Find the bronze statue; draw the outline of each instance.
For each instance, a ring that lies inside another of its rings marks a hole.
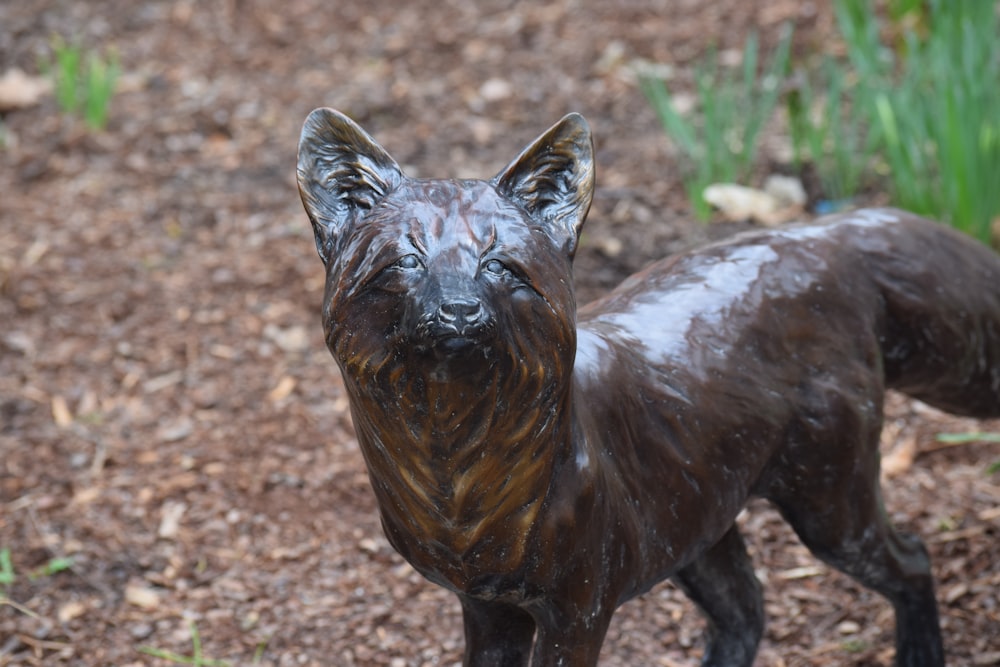
[[[897,665],[943,665],[944,657],[927,551],[918,538],[900,534],[889,524],[880,500],[878,447],[884,392],[888,386],[952,412],[984,418],[1000,416],[1000,256],[956,232],[902,211],[882,209],[839,215],[811,224],[747,234],[655,263],[600,300],[576,310],[570,269],[594,186],[591,133],[583,117],[571,113],[541,136],[491,181],[411,179],[358,125],[334,110],[318,109],[307,118],[299,144],[298,184],[327,274],[323,316],[327,344],[343,372],[355,425],[388,540],[422,575],[459,595],[466,633],[465,666],[595,666],[608,624],[617,606],[670,577],[700,606],[710,623],[704,665],[752,665],[764,623],[761,591],[734,519],[751,495],[771,500],[815,555],[887,597],[897,612]]]

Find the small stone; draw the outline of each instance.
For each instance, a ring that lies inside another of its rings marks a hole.
[[[479,90],[479,94],[482,99],[488,102],[496,102],[508,98],[512,94],[513,88],[511,84],[507,80],[499,78],[491,78],[484,82]]]
[[[194,425],[193,421],[185,417],[183,417],[173,422],[165,425],[157,431],[157,435],[159,440],[164,443],[176,442],[187,438],[194,431]]]
[[[801,180],[796,177],[777,174],[773,174],[767,177],[764,186],[764,191],[777,198],[782,204],[787,205],[804,206],[807,201],[807,195]]]
[[[309,348],[310,343],[308,331],[302,326],[293,326],[286,328],[279,327],[273,324],[267,324],[263,331],[264,336],[271,340],[283,351],[287,353],[293,353],[302,352]]]
[[[46,77],[29,75],[18,68],[11,68],[0,75],[0,111],[8,111],[30,107],[39,103],[41,99],[51,91],[52,87],[51,81]]]
[[[860,625],[853,621],[844,621],[837,625],[837,632],[843,635],[854,635],[859,633],[861,629]]]
[[[129,629],[129,633],[134,640],[144,640],[153,634],[155,628],[151,624],[142,622],[132,625]]]

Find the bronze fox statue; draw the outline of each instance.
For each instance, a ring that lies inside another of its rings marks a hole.
[[[880,499],[878,447],[884,392],[890,387],[954,413],[982,418],[1000,416],[1000,258],[985,246],[937,224],[895,209],[863,210],[809,224],[751,233],[654,263],[599,300],[576,309],[571,265],[594,188],[594,158],[590,128],[581,116],[571,113],[542,135],[491,181],[409,179],[383,148],[345,115],[320,108],[307,117],[298,150],[298,186],[327,275],[322,319],[328,346],[343,373],[355,426],[388,540],[425,577],[457,593],[463,612],[466,666],[593,666],[615,608],[669,577],[701,608],[709,623],[703,665],[750,666],[764,627],[761,591],[734,520],[752,495],[771,500],[815,555],[886,597],[896,609],[896,664],[908,667],[943,665],[944,654],[927,551],[919,540],[890,526]]]

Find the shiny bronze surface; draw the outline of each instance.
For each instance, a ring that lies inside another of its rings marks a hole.
[[[323,318],[328,346],[341,369],[384,528],[393,546],[422,574],[460,596],[466,631],[465,665],[595,666],[611,615],[620,604],[670,577],[703,609],[710,625],[704,665],[752,665],[763,626],[762,594],[734,520],[751,495],[771,499],[814,554],[890,599],[897,617],[897,665],[942,665],[944,660],[928,557],[919,539],[895,532],[880,506],[878,445],[884,391],[889,386],[953,412],[979,417],[1000,417],[1000,258],[983,246],[932,222],[892,209],[865,210],[803,225],[749,234],[655,263],[600,300],[576,310],[570,266],[593,191],[593,154],[589,129],[580,115],[565,116],[491,181],[411,180],[373,139],[339,112],[319,108],[306,121],[299,149],[298,184],[327,273]]]

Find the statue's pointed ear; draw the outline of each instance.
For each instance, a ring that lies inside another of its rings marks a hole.
[[[570,257],[575,253],[580,231],[591,203],[594,184],[594,161],[592,137],[589,126],[583,116],[573,113],[566,116],[538,138],[492,181],[498,191],[514,201],[548,229],[550,235],[564,246]]]
[[[299,192],[315,233],[317,249],[324,264],[328,263],[333,250],[345,229],[400,183],[403,177],[399,166],[377,142],[355,123],[340,112],[327,108],[313,110],[306,120],[302,130],[298,152],[297,175]]]

